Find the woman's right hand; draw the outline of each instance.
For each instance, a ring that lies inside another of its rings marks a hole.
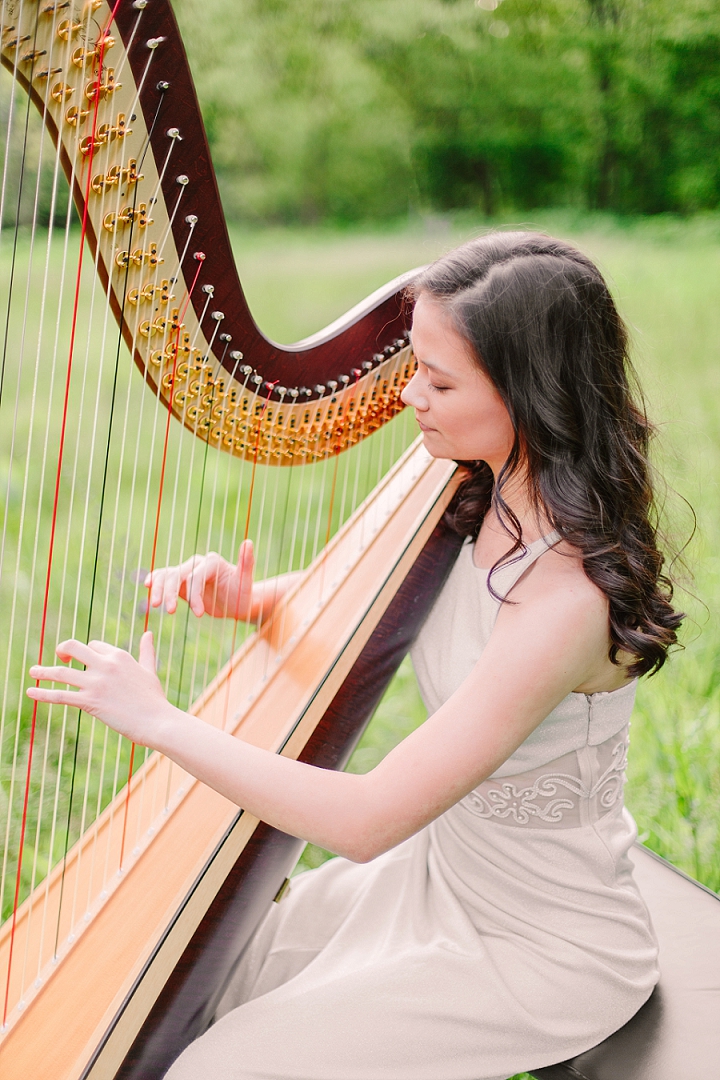
[[[187,601],[194,614],[199,617],[206,614],[216,617],[228,617],[244,621],[253,619],[253,578],[254,558],[252,541],[246,539],[240,546],[237,563],[233,565],[217,553],[212,552],[204,556],[194,555],[178,566],[158,569],[148,574],[144,583],[149,590],[149,602],[151,607],[163,606],[170,615],[176,611],[178,597]]]

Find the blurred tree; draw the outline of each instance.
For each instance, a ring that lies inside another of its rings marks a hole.
[[[404,214],[410,208],[433,212],[469,206],[489,214],[560,202],[632,213],[687,212],[716,207],[720,198],[720,7],[715,0],[352,0],[204,0],[201,18],[194,0],[174,0],[196,78],[228,215],[248,220],[380,219]]]
[[[380,218],[406,213],[412,184],[408,119],[402,103],[358,47],[359,22],[347,0],[204,0],[201,19],[194,0],[181,0],[175,5],[192,65],[228,216],[253,220],[298,220]]]

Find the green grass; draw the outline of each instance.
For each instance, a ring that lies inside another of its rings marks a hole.
[[[668,218],[619,222],[604,216],[545,213],[518,224],[536,226],[574,241],[598,261],[633,332],[636,360],[653,420],[660,426],[655,459],[668,484],[666,513],[670,535],[681,546],[692,531],[692,517],[682,499],[687,499],[697,515],[698,529],[684,556],[689,571],[679,564],[677,602],[688,615],[682,637],[684,646],[657,676],[641,681],[634,715],[627,800],[645,843],[712,888],[720,890],[720,631],[716,616],[720,590],[720,356],[720,217],[682,221]],[[313,331],[388,278],[429,259],[487,226],[479,221],[440,219],[387,232],[276,230],[234,234],[242,278],[262,329],[285,342]],[[383,701],[348,767],[358,772],[370,768],[425,717],[412,673],[406,661]],[[308,847],[299,868],[318,865],[328,854]]]

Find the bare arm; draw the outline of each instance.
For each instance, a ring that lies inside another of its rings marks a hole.
[[[62,660],[73,658],[86,665],[85,671],[60,667],[30,669],[34,678],[79,686],[78,692],[30,687],[29,697],[79,706],[133,740],[156,748],[226,797],[275,827],[358,861],[368,861],[418,831],[494,772],[566,694],[589,678],[607,652],[607,608],[602,597],[568,588],[504,609],[482,657],[466,681],[441,708],[366,775],[338,773],[289,760],[245,743],[171,706],[164,697],[155,673],[150,634],[143,637],[140,665],[126,653],[103,643],[67,642],[57,649]]]

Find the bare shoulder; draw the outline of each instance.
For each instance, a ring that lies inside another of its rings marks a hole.
[[[584,676],[574,689],[583,693],[611,691],[625,685],[631,678],[626,669],[633,657],[623,654],[618,665],[610,661],[609,654],[611,643],[609,620],[609,602],[607,596],[585,573],[580,553],[563,541],[540,556],[519,580],[508,596],[514,603],[503,605],[497,621],[509,626],[527,621],[528,625],[558,632],[561,640],[571,636],[575,644],[588,658]]]
[[[510,595],[516,606],[543,602],[551,604],[553,610],[557,612],[563,609],[575,615],[584,610],[590,619],[601,619],[606,625],[608,613],[608,600],[606,595],[585,573],[581,553],[562,540],[559,544],[543,553],[520,578]]]

